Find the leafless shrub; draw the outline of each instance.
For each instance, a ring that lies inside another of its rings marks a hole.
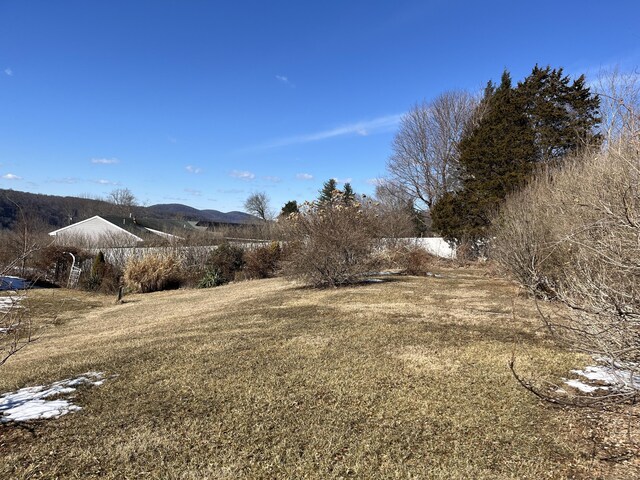
[[[377,238],[377,220],[373,209],[367,208],[358,202],[345,203],[337,199],[333,202],[326,202],[322,205],[315,203],[304,203],[299,214],[294,214],[287,220],[286,235],[288,242],[288,259],[285,270],[288,275],[297,278],[310,285],[318,287],[325,286],[338,286],[357,282],[361,280],[363,275],[375,268],[375,258],[374,253],[379,242]]]
[[[544,170],[526,188],[507,199],[495,223],[496,235],[491,244],[491,256],[510,272],[512,276],[531,291],[549,297],[554,297],[557,279],[563,265],[568,259],[567,245],[557,240],[566,237],[571,226],[563,214],[567,207],[566,202],[558,202],[554,173]],[[564,169],[565,175],[575,166],[568,163]]]
[[[407,242],[399,241],[385,247],[379,255],[383,264],[388,268],[401,269],[403,274],[415,276],[425,276],[431,273],[434,266],[438,263],[438,259],[420,247]]]
[[[244,255],[244,260],[245,264],[243,270],[246,278],[253,279],[257,279],[274,277],[277,273],[280,267],[280,262],[282,255],[282,248],[278,242],[271,242],[271,243],[248,250]]]
[[[32,321],[27,309],[23,303],[26,297],[26,290],[5,290],[4,294],[0,297],[0,366],[7,362],[10,358],[24,348],[29,344],[34,341],[32,329]],[[10,269],[6,267],[0,269],[0,276],[5,284],[9,280],[6,276]]]
[[[14,355],[34,341],[32,320],[25,302],[29,284],[22,279],[11,275],[25,269],[26,260],[35,254],[39,248],[37,243],[29,243],[22,248],[18,256],[8,261],[3,260],[0,264],[0,306],[0,366],[5,363]],[[30,236],[25,230],[26,238]],[[12,285],[15,281],[19,285]]]
[[[172,288],[179,286],[180,280],[180,263],[178,258],[174,255],[170,253],[164,254],[149,254],[139,258],[132,257],[128,261],[125,267],[124,274],[125,283],[133,290],[141,293],[147,293]]]
[[[93,257],[90,253],[81,249],[73,247],[63,247],[53,244],[49,245],[34,252],[32,258],[31,265],[40,278],[48,282],[66,287],[72,264],[72,254],[76,260],[76,266],[82,265],[84,261]]]
[[[554,298],[568,307],[562,315],[542,315],[547,328],[559,338],[578,350],[588,353],[616,368],[624,367],[636,372],[640,367],[640,139],[627,137],[599,152],[585,153],[569,162],[560,170],[544,172],[526,189],[510,198],[497,219],[496,237],[492,245],[493,256],[522,283],[536,294]],[[634,397],[640,389],[640,384],[614,394],[616,399]]]

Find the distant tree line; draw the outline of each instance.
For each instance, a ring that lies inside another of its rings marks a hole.
[[[31,223],[46,229],[60,228],[95,215],[128,215],[132,209],[146,210],[142,207],[138,207],[137,199],[128,188],[114,189],[105,199],[82,197],[48,195],[0,189],[0,229],[13,229],[19,221],[25,220],[19,210],[25,211]],[[154,217],[158,216],[150,212],[145,212],[145,216]]]

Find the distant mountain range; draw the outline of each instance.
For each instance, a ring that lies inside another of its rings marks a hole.
[[[164,217],[172,217],[170,218],[180,217],[192,220],[207,221],[209,222],[235,224],[250,223],[255,223],[258,219],[254,216],[240,211],[223,212],[211,209],[200,210],[183,204],[158,204],[147,207],[146,209]]]
[[[28,221],[59,228],[96,215],[117,215],[128,216],[129,212],[125,207],[115,205],[106,201],[87,198],[38,194],[11,190],[0,189],[0,228],[12,228],[21,217],[20,210]],[[233,211],[227,213],[211,209],[201,210],[183,204],[159,204],[146,207],[137,206],[130,208],[131,212],[139,217],[147,217],[161,219],[173,219],[178,218],[187,220],[229,224],[237,224],[258,223],[258,218],[243,212]]]

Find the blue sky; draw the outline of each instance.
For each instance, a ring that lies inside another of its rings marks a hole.
[[[326,179],[350,180],[356,192],[372,193],[374,179],[383,175],[399,117],[415,103],[451,89],[479,90],[489,79],[497,79],[506,67],[518,81],[537,63],[565,68],[566,73],[595,75],[599,69],[618,65],[624,70],[640,66],[640,2],[476,1],[205,1],[201,0],[107,1],[38,1],[0,0],[0,187],[58,195],[103,196],[115,188],[130,188],[143,203],[183,203],[199,208],[240,211],[245,198],[253,191],[266,191],[278,209],[288,200],[311,200]]]

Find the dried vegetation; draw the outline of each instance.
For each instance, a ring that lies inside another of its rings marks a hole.
[[[481,270],[440,270],[441,277],[385,277],[383,282],[338,289],[304,289],[280,279],[236,283],[211,290],[184,290],[127,296],[124,305],[95,307],[87,293],[60,291],[56,295],[72,295],[76,302],[61,324],[43,332],[39,339],[2,368],[0,391],[49,382],[94,369],[117,377],[97,389],[80,390],[75,401],[83,410],[52,421],[0,427],[0,478],[404,478],[489,479],[594,478],[594,470],[610,478],[629,478],[639,472],[598,460],[608,453],[591,443],[585,419],[538,401],[515,384],[506,365],[515,349],[520,355],[522,372],[554,379],[583,362],[583,356],[557,348],[538,327],[534,304],[508,283],[486,277]],[[48,299],[49,291],[32,291],[34,301]]]

